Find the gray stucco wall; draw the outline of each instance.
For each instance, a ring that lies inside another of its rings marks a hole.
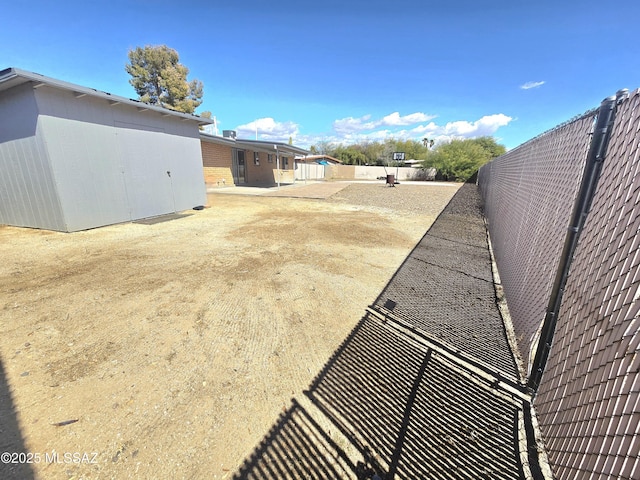
[[[46,145],[43,140],[40,127],[37,123],[37,108],[34,89],[29,85],[23,85],[0,93],[0,223],[18,226],[32,227],[56,230],[64,230],[65,226],[61,207],[50,167]]]

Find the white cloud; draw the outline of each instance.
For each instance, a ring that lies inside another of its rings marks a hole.
[[[383,126],[406,126],[429,120],[436,117],[420,112],[418,112],[403,116],[397,111],[376,120],[371,120],[371,115],[367,115],[357,118],[351,117],[335,120],[333,123],[333,128],[335,132],[347,135],[356,132],[374,129]]]
[[[500,127],[508,125],[513,118],[503,114],[495,114],[493,115],[485,116],[474,122],[462,121],[450,122],[445,125],[442,130],[442,134],[457,137],[462,137],[467,138],[493,135]]]
[[[386,116],[380,121],[380,125],[395,126],[405,126],[415,124],[421,122],[427,121],[436,117],[433,115],[430,116],[420,112],[418,112],[404,116],[400,116],[399,112],[395,112],[391,114]]]
[[[372,115],[366,115],[358,118],[351,117],[347,117],[342,119],[335,120],[333,123],[333,127],[336,132],[347,134],[358,131],[374,129],[373,128],[377,127],[376,122],[368,122]]]
[[[520,86],[521,89],[526,90],[530,89],[537,88],[545,84],[545,81],[532,81],[524,84]]]
[[[258,139],[271,141],[286,142],[292,137],[294,145],[304,148],[323,142],[338,144],[351,144],[369,141],[384,142],[387,138],[421,140],[426,137],[435,140],[436,144],[452,140],[494,135],[496,131],[512,122],[513,118],[501,113],[484,116],[475,121],[459,120],[440,125],[430,119],[436,118],[419,112],[403,116],[395,112],[378,119],[372,119],[371,115],[344,118],[333,121],[333,131],[322,134],[301,134],[299,124],[291,121],[279,122],[270,117],[257,119],[249,123],[236,127],[238,138],[256,139],[256,126],[258,130]]]
[[[438,135],[441,133],[442,127],[437,125],[433,121],[425,125],[420,125],[409,130],[405,131],[407,136],[412,138],[419,136],[425,137],[430,137]]]
[[[266,140],[283,142],[287,142],[291,136],[295,139],[299,131],[299,125],[291,121],[279,122],[270,117],[257,119],[246,124],[238,126],[236,128],[238,138],[251,139],[255,139],[257,134],[259,140]]]
[[[383,141],[387,138],[408,139],[420,140],[425,137],[434,139],[437,143],[457,139],[472,138],[492,135],[501,127],[508,125],[514,119],[501,113],[484,116],[475,121],[468,121],[464,120],[449,122],[443,125],[439,125],[432,121],[428,123],[417,125],[410,129],[395,129],[389,128],[378,130],[373,127],[364,128],[362,123],[358,125],[363,127],[349,131],[341,128],[335,128],[336,123],[346,119],[334,121],[334,135],[322,137],[326,141],[349,144],[367,140],[376,141]],[[382,122],[368,122],[369,125],[374,124],[380,125]],[[433,117],[424,116],[427,121]],[[342,122],[337,125],[343,126]],[[391,115],[387,117],[396,118]]]

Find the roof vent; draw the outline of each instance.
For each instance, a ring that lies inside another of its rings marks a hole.
[[[236,139],[236,131],[234,130],[223,130],[223,137],[225,138]]]

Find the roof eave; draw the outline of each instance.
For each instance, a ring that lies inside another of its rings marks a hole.
[[[179,112],[160,106],[149,104],[138,100],[130,99],[94,89],[47,77],[43,75],[14,68],[8,68],[0,71],[0,91],[5,90],[24,83],[33,82],[35,86],[41,86],[45,85],[55,88],[73,92],[78,97],[87,95],[107,100],[112,104],[120,103],[132,106],[141,109],[154,111],[166,116],[170,115],[179,117],[185,120],[193,121],[200,125],[214,124],[213,120],[195,115]]]
[[[242,139],[238,139],[235,141],[239,144],[243,144],[249,147],[257,147],[265,150],[274,151],[276,150],[276,146],[279,151],[283,150],[295,155],[297,154],[302,155],[308,155],[310,151],[295,146],[280,142],[276,142],[261,140]]]
[[[205,141],[209,141],[213,143],[218,143],[233,146],[237,145],[235,139],[227,137],[223,137],[218,135],[214,135],[201,131],[199,133],[201,139]]]

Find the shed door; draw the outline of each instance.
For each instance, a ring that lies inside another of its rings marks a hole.
[[[123,168],[123,173],[132,220],[156,216],[175,212],[171,176],[170,162],[166,158],[166,150],[163,146],[164,130],[146,126],[142,129],[138,124],[137,128],[122,128],[130,125],[117,122],[115,127],[120,127],[117,132]]]

